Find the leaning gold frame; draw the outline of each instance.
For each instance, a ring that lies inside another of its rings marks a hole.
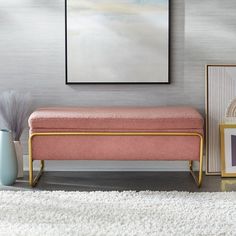
[[[32,145],[32,141],[33,137],[38,136],[192,136],[199,137],[200,141],[199,148],[199,171],[198,178],[195,174],[192,167],[193,167],[193,162],[191,159],[189,162],[189,166],[190,172],[194,179],[198,187],[200,187],[202,183],[202,177],[203,155],[203,136],[199,133],[188,133],[162,132],[46,132],[42,133],[32,133],[29,138],[29,183],[31,187],[35,187],[43,173],[44,165],[44,160],[41,160],[41,165],[39,173],[38,173],[34,179],[33,174],[33,166]]]
[[[205,67],[205,117],[206,135],[206,150],[205,154],[206,158],[205,160],[206,166],[205,174],[208,175],[218,175],[222,174],[219,172],[215,172],[209,171],[209,162],[208,158],[209,154],[209,147],[208,149],[209,141],[209,124],[208,111],[209,107],[208,102],[209,97],[208,94],[208,68],[211,67],[236,67],[236,64],[206,64]]]
[[[228,128],[236,128],[236,124],[220,124],[220,133],[221,149],[221,176],[224,177],[236,177],[236,173],[227,173],[225,170],[225,139],[224,130]]]

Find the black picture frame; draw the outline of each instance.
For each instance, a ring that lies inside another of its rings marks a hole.
[[[170,59],[171,55],[170,51],[171,45],[170,47],[171,42],[170,38],[171,38],[171,0],[168,0],[168,58],[167,62],[168,70],[168,77],[167,75],[168,81],[166,82],[69,82],[68,79],[68,68],[67,49],[67,0],[64,1],[65,7],[64,6],[65,10],[65,84],[68,85],[79,85],[86,84],[84,85],[93,84],[136,84],[147,84],[145,85],[152,84],[160,84],[167,85],[171,83],[171,79],[170,72],[171,61]]]

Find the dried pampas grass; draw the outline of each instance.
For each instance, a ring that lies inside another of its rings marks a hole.
[[[1,115],[4,122],[5,128],[6,128],[12,131],[14,141],[19,141],[23,131],[25,128],[27,124],[27,119],[30,113],[32,104],[31,99],[31,97],[29,93],[24,93],[26,94],[20,93],[12,90],[10,91],[4,91],[0,97],[0,115]]]

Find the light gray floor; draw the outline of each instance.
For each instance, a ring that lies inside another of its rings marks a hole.
[[[223,179],[219,176],[206,176],[204,175],[202,187],[199,189],[194,182],[192,177],[189,172],[45,172],[41,178],[38,184],[34,189],[39,191],[44,190],[53,190],[76,191],[123,191],[128,190],[141,191],[145,190],[158,191],[171,191],[206,192],[236,191],[236,178],[229,178]],[[33,190],[28,184],[28,174],[26,171],[24,179],[18,179],[14,186],[8,187],[0,186],[0,190]]]

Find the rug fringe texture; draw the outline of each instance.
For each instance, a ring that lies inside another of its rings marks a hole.
[[[83,236],[102,235],[108,236],[133,235],[176,235],[236,235],[236,192],[209,193],[167,192],[154,192],[148,191],[136,192],[132,191],[120,192],[70,192],[56,191],[52,192],[46,191],[0,191],[0,235],[9,236],[14,235],[31,236],[44,235],[53,235],[57,236],[64,235],[79,235]]]

